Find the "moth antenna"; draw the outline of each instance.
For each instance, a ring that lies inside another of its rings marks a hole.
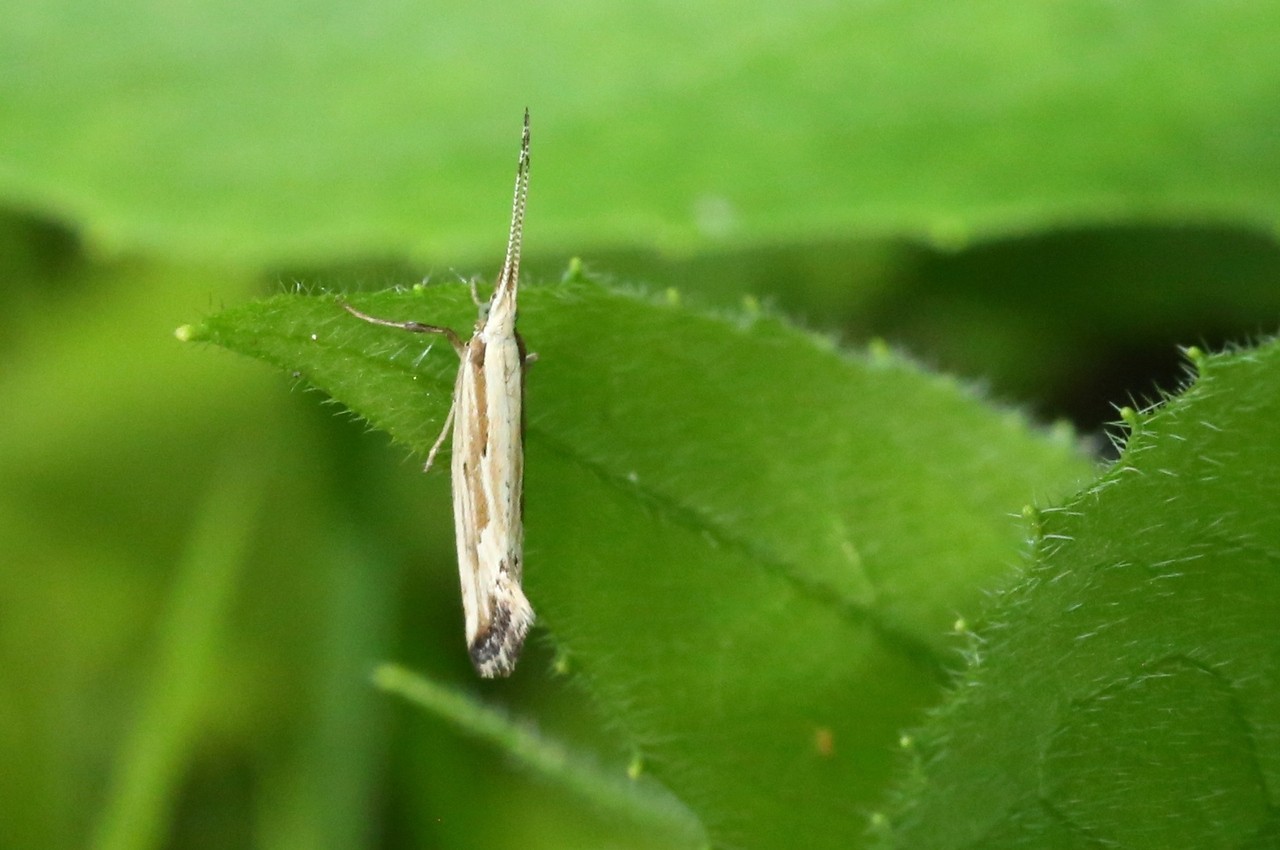
[[[530,136],[529,111],[527,107],[524,112],[523,128],[520,153],[517,167],[509,239],[504,263],[496,291],[501,291],[508,287],[513,294],[518,285],[518,277],[525,211],[527,202],[530,158]]]

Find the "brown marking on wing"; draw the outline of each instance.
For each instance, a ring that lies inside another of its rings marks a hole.
[[[469,344],[464,367],[471,369],[474,376],[475,434],[469,444],[469,456],[464,459],[464,469],[467,479],[467,486],[476,497],[471,500],[474,513],[473,517],[477,538],[489,527],[491,516],[489,500],[482,495],[485,485],[481,480],[481,460],[487,453],[490,424],[486,393],[486,379],[484,369],[486,345],[481,339],[473,338]]]
[[[486,387],[486,380],[484,368],[487,347],[485,342],[474,337],[468,345],[467,362],[474,371],[476,387],[475,391],[476,397],[477,442],[482,448],[482,453],[488,442],[489,426]]]

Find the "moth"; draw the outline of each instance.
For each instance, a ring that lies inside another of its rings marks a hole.
[[[482,678],[504,677],[512,673],[535,615],[521,587],[523,564],[523,404],[525,369],[533,359],[516,329],[519,265],[528,188],[529,162],[529,114],[525,111],[506,257],[492,296],[486,304],[479,299],[473,279],[470,291],[480,313],[471,338],[465,342],[454,329],[411,321],[396,321],[370,316],[342,302],[347,312],[367,322],[417,333],[442,335],[461,358],[451,404],[443,429],[428,454],[424,470],[429,470],[451,427],[453,435],[451,470],[456,539],[467,639],[472,663]]]

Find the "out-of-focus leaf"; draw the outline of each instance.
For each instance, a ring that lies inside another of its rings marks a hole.
[[[283,2],[223,0],[178,4],[157,0],[54,0],[10,8],[0,23],[0,195],[75,220],[99,242],[245,261],[423,250],[450,257],[487,251],[506,199],[490,177],[512,155],[522,106],[534,110],[538,245],[579,251],[621,243],[680,249],[723,242],[750,244],[877,234],[928,236],[942,242],[1098,220],[1221,220],[1270,227],[1280,213],[1279,8],[1267,3],[1070,0],[1051,4],[983,2],[658,4],[610,2],[537,4]]]

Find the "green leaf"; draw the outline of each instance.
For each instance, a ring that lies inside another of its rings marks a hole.
[[[1148,413],[1125,412],[1133,431],[1121,459],[1096,484],[1061,508],[1044,512],[1034,568],[998,601],[973,650],[973,665],[950,702],[933,720],[914,749],[915,767],[897,808],[883,819],[896,848],[1174,847],[1257,848],[1276,846],[1280,778],[1280,523],[1280,344],[1208,357],[1191,352],[1200,375],[1182,394]]]
[[[890,772],[892,743],[938,696],[954,647],[947,634],[957,613],[977,608],[981,590],[1017,561],[1025,532],[1015,514],[1027,501],[1061,497],[1091,472],[1068,438],[1035,432],[1015,413],[994,410],[967,389],[882,351],[856,357],[750,307],[730,316],[709,316],[684,308],[673,293],[661,301],[572,281],[522,291],[521,328],[530,349],[540,355],[527,377],[526,586],[567,667],[577,672],[646,766],[700,815],[713,841],[760,848],[790,847],[799,833],[814,847],[849,847]],[[208,340],[296,371],[422,455],[436,436],[447,409],[457,358],[447,344],[389,329],[375,327],[346,315],[332,296],[283,296],[220,313],[181,335]],[[350,298],[355,306],[375,315],[459,326],[475,313],[462,286],[439,286]]]
[[[159,0],[66,0],[25,5],[0,20],[0,55],[16,57],[0,78],[0,188],[4,198],[75,219],[101,243],[247,262],[383,253],[492,251],[491,227],[502,219],[507,196],[491,177],[513,160],[521,107],[533,108],[536,214],[530,220],[531,241],[549,250],[639,243],[669,249],[890,234],[928,236],[942,243],[1071,223],[1117,219],[1222,220],[1270,228],[1280,210],[1280,117],[1273,92],[1280,90],[1280,7],[1258,2],[1185,3],[1078,0],[1051,3],[954,2],[667,4],[608,2],[483,6],[454,0],[429,4],[262,1],[249,26],[237,0],[176,4]]]

